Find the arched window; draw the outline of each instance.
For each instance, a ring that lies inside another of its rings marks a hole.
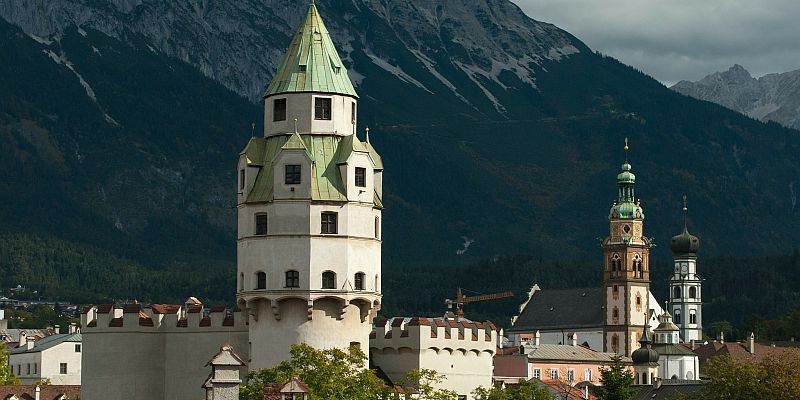
[[[380,219],[379,217],[375,217],[374,224],[374,235],[375,239],[380,239]]]
[[[365,290],[365,274],[361,272],[355,274],[354,283],[355,289],[358,290]]]
[[[637,293],[636,298],[636,308],[637,312],[641,311],[642,307],[642,298],[641,294]]]
[[[695,324],[697,323],[696,312],[695,310],[691,310],[689,316],[689,323],[691,324]]]
[[[619,347],[619,339],[617,334],[613,334],[611,342],[612,350],[614,353],[618,353]]]
[[[295,270],[290,270],[285,273],[285,286],[288,288],[297,288],[300,286],[299,283],[299,272]]]
[[[681,324],[681,315],[680,311],[676,309],[674,313],[674,323],[677,324]]]
[[[325,271],[322,275],[322,289],[335,289],[336,287],[336,275],[334,272],[330,271]]]
[[[617,307],[614,307],[613,311],[612,312],[612,319],[614,323],[618,322],[619,318],[619,311]]]
[[[689,298],[693,299],[697,297],[697,293],[696,287],[693,286],[689,288]]]
[[[256,285],[255,289],[260,290],[266,289],[267,283],[267,275],[265,272],[261,271],[256,273]]]
[[[680,287],[676,286],[673,290],[673,298],[675,298],[676,299],[681,298],[682,291]]]
[[[613,277],[618,275],[618,271],[622,271],[622,264],[620,256],[618,254],[614,254],[612,258],[612,268],[613,274],[612,272]]]
[[[639,254],[635,254],[634,259],[634,272],[635,276],[639,278],[643,278],[643,263],[640,255]]]

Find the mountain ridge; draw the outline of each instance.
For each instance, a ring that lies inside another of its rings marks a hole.
[[[726,107],[762,121],[773,121],[790,128],[800,130],[800,69],[782,73],[773,73],[765,75],[759,78],[755,78],[741,65],[736,64],[726,71],[713,73],[696,82],[681,81],[670,88],[685,95],[719,104]]]

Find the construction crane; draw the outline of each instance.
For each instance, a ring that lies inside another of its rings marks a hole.
[[[509,291],[490,294],[479,294],[472,296],[464,296],[462,292],[462,288],[458,287],[456,300],[446,299],[445,302],[449,310],[455,305],[456,307],[456,315],[460,318],[464,317],[463,306],[464,304],[482,301],[486,301],[499,299],[513,297],[513,292]]]

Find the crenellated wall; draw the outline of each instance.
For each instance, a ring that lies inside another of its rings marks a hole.
[[[122,306],[102,305],[85,307],[81,316],[83,342],[82,363],[82,400],[118,399],[141,400],[157,399],[194,400],[203,397],[204,393],[200,385],[209,373],[205,367],[209,357],[217,352],[222,345],[229,342],[246,360],[249,356],[247,327],[240,311],[218,307],[204,308],[201,304],[189,305],[152,305],[146,308],[139,304],[127,304]]]
[[[454,391],[471,399],[471,392],[479,386],[492,387],[493,359],[498,343],[498,330],[492,322],[481,323],[464,319],[415,317],[411,318],[396,317],[389,320],[381,320],[376,322],[370,337],[370,354],[372,362],[386,373],[393,382],[404,380],[407,373],[414,369],[431,369],[447,376],[437,387]]]

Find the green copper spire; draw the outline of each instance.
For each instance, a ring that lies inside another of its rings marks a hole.
[[[282,62],[266,92],[264,97],[289,92],[316,92],[337,94],[358,97],[338,54],[328,31],[325,26],[313,1],[312,1],[304,20],[299,27]]]
[[[635,191],[634,189],[636,176],[631,172],[632,167],[628,160],[628,155],[629,147],[627,138],[625,138],[625,162],[621,168],[621,172],[617,175],[618,191],[618,198],[611,210],[610,214],[610,218],[615,219],[619,218],[624,219],[644,219],[644,214],[639,202],[635,198]]]

